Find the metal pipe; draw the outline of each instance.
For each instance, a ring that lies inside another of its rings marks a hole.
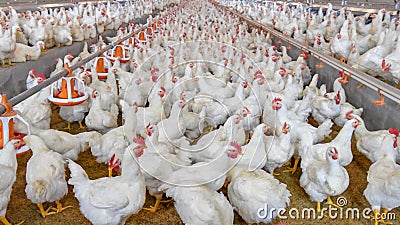
[[[37,92],[50,85],[61,78],[68,74],[67,70],[62,70],[43,82],[21,93],[14,97],[9,100],[12,105],[15,105],[23,101],[31,96]],[[146,29],[146,27],[143,27],[132,33],[110,44],[103,49],[94,53],[84,58],[80,61],[74,65],[70,67],[72,71],[82,66],[93,59],[99,56],[105,52],[113,48],[114,46],[119,44],[133,36],[137,34],[137,33]],[[0,115],[4,113],[6,108],[2,105],[0,105]]]
[[[298,41],[281,33],[281,32],[274,30],[274,28],[270,26],[267,26],[258,22],[248,18],[229,8],[218,3],[219,2],[212,1],[213,4],[218,7],[235,15],[245,21],[249,24],[253,26],[261,28],[269,32],[279,38],[293,45],[302,50],[305,50],[309,52],[314,56],[318,58],[325,63],[339,70],[343,70],[348,73],[352,74],[352,78],[374,90],[378,91],[386,97],[387,97],[400,104],[400,90],[380,80],[374,78],[367,74],[339,61],[339,60],[325,54],[310,46],[305,46]]]

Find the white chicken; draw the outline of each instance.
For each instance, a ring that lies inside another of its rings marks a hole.
[[[95,180],[90,180],[88,176],[82,167],[72,161],[68,160],[68,166],[71,172],[71,177],[67,182],[74,186],[74,193],[79,202],[81,211],[84,215],[92,224],[99,225],[114,225],[125,224],[126,220],[133,214],[137,213],[144,205],[146,193],[144,178],[137,162],[138,158],[142,155],[146,147],[143,139],[139,138],[135,138],[134,142],[125,150],[121,166],[121,176],[100,178]]]
[[[357,143],[356,142],[357,150],[359,151],[365,156],[373,163],[384,156],[385,152],[381,150],[384,149],[392,147],[390,146],[385,146],[384,138],[389,135],[395,135],[397,139],[399,135],[399,130],[396,128],[390,128],[387,130],[368,131],[366,127],[363,119],[359,116],[350,113],[349,117],[355,118],[360,121],[360,125],[356,128],[354,132]]]
[[[94,156],[97,157],[97,162],[108,163],[113,155],[115,154],[115,160],[121,160],[125,149],[133,140],[136,136],[137,130],[137,105],[132,105],[134,106],[124,107],[123,110],[124,124],[121,126],[113,129],[109,131],[100,137],[100,139],[93,139],[89,141],[89,146],[91,147],[91,151]]]
[[[174,142],[174,141],[179,139],[184,136],[186,129],[186,121],[183,120],[182,113],[182,109],[186,106],[186,102],[183,100],[177,100],[172,106],[172,107],[169,118],[160,121],[157,125],[159,132],[159,141],[166,142]]]
[[[353,132],[361,122],[356,119],[352,119],[347,121],[336,137],[330,142],[326,143],[322,143],[305,147],[300,153],[302,158],[301,167],[307,168],[309,164],[313,164],[313,160],[324,160],[326,155],[326,151],[327,147],[335,147],[337,151],[338,151],[340,155],[339,162],[341,166],[346,166],[350,164],[353,160],[353,156],[351,148],[351,140]]]
[[[41,54],[41,50],[44,46],[44,42],[42,41],[38,41],[35,46],[31,47],[23,44],[17,43],[16,45],[16,49],[12,58],[11,59],[12,62],[24,62],[34,60],[38,60]]]
[[[216,191],[220,189],[224,184],[226,178],[226,174],[231,167],[233,159],[234,161],[242,151],[241,146],[236,143],[237,142],[221,142],[225,143],[219,147],[220,153],[213,159],[201,162],[196,163],[188,167],[183,167],[177,170],[170,174],[166,181],[168,181],[167,183],[177,186],[192,186],[203,185],[211,189]]]
[[[220,225],[228,225],[233,224],[234,216],[232,207],[224,195],[208,188],[204,186],[197,186],[187,187],[175,186],[169,188],[166,191],[166,195],[173,198],[175,202],[174,203],[175,208],[182,220],[184,224],[197,225],[209,224]],[[193,204],[195,200],[195,204]]]
[[[281,183],[270,174],[260,169],[249,171],[245,168],[241,167],[234,167],[229,173],[228,197],[230,202],[235,209],[246,223],[268,223],[277,217],[279,211],[286,208],[289,204],[291,195],[285,184]],[[267,210],[260,213],[259,209]],[[268,209],[277,209],[273,211]],[[259,215],[265,215],[264,217]]]
[[[291,138],[290,129],[291,131],[290,125],[285,122],[282,128],[282,132],[279,137],[269,136],[264,138],[266,153],[266,160],[265,169],[272,174],[276,168],[280,167],[284,164],[290,160],[294,153],[294,146],[291,145]]]
[[[243,151],[244,149],[243,155],[238,157],[238,159],[233,161],[232,165],[240,166],[245,167],[249,170],[261,169],[265,166],[266,160],[266,154],[265,150],[266,148],[264,144],[264,134],[268,132],[268,127],[262,123],[255,128],[253,135],[247,145],[242,146]]]
[[[102,109],[101,104],[101,95],[98,90],[93,90],[92,95],[92,104],[89,111],[88,115],[85,118],[85,123],[88,128],[88,129],[93,130],[99,131],[101,133],[106,133],[112,129],[116,128],[118,126],[117,122],[119,111],[118,106],[115,104],[112,105],[111,110],[110,112]]]
[[[367,200],[370,204],[373,211],[373,218],[376,224],[382,223],[387,224],[384,220],[385,219],[384,214],[388,213],[392,209],[400,206],[400,198],[398,191],[400,186],[399,182],[400,174],[400,167],[395,161],[395,156],[396,152],[394,143],[396,143],[396,141],[391,134],[383,138],[385,143],[383,148],[379,149],[380,151],[384,152],[384,156],[371,165],[369,169],[367,178],[368,184],[366,188],[363,193]],[[381,208],[383,212],[381,214]]]
[[[347,188],[349,184],[349,176],[347,170],[341,166],[339,160],[341,156],[337,149],[334,147],[328,147],[325,151],[325,159],[321,160],[319,159],[314,161],[306,167],[302,167],[303,172],[300,178],[300,186],[303,187],[306,192],[310,197],[313,202],[317,202],[317,212],[320,213],[321,209],[320,203],[326,199],[328,199],[326,204],[336,206],[332,201],[330,197],[339,195],[343,193]]]
[[[48,97],[50,94],[51,87],[49,86],[44,88],[30,97],[15,106],[14,105],[14,109],[19,111],[21,116],[32,125],[41,129],[48,129],[50,128],[51,106]],[[34,70],[31,70],[27,77],[27,87],[28,89],[42,82],[47,79],[42,74],[38,73],[34,74]]]
[[[18,165],[16,155],[16,150],[24,143],[20,140],[16,139],[14,140],[10,140],[5,146],[2,150],[0,154],[0,174],[2,181],[0,187],[0,221],[7,225],[11,223],[5,217],[12,190],[12,187],[16,179],[16,174]]]
[[[26,173],[26,180],[27,184],[25,191],[28,198],[33,203],[37,205],[43,218],[49,215],[62,212],[64,210],[72,206],[63,207],[60,201],[61,198],[68,193],[67,183],[65,179],[65,174],[64,161],[61,155],[47,148],[46,144],[44,142],[40,137],[33,135],[29,135],[22,138],[28,146],[29,146],[33,153],[27,164]],[[45,210],[42,205],[46,202],[55,202],[57,206],[56,212],[48,212],[54,208],[52,206]]]
[[[341,103],[341,98],[340,91],[338,91],[334,99],[330,99],[323,96],[317,96],[312,102],[312,115],[315,120],[320,124],[321,124],[327,119],[333,119],[338,116],[340,115]]]

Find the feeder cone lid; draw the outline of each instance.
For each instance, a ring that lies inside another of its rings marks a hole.
[[[5,108],[5,112],[0,116],[5,117],[15,116],[17,114],[16,111],[13,110],[12,105],[8,100],[6,94],[2,94],[1,104],[0,102],[0,104],[4,106]]]

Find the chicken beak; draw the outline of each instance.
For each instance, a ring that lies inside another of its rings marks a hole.
[[[338,158],[338,153],[335,153],[332,157],[332,159],[337,160]]]
[[[286,127],[283,127],[282,129],[282,133],[287,134],[287,130]]]

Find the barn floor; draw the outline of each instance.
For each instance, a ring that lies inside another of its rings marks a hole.
[[[346,192],[341,196],[347,199],[347,203],[342,209],[342,215],[339,211],[332,211],[333,216],[320,219],[307,219],[307,213],[302,218],[302,211],[306,208],[315,207],[315,203],[311,203],[307,195],[299,185],[299,180],[301,173],[300,169],[293,175],[283,172],[286,168],[277,169],[278,179],[286,184],[292,195],[291,200],[291,204],[287,210],[294,208],[298,210],[300,214],[297,218],[290,218],[288,211],[284,214],[289,219],[282,220],[278,218],[274,220],[271,224],[277,224],[281,221],[285,221],[291,225],[302,224],[352,224],[365,224],[372,225],[374,221],[363,218],[362,213],[363,209],[370,207],[362,193],[366,187],[367,183],[366,179],[368,170],[370,163],[364,156],[355,149],[355,143],[353,137],[353,148],[354,160],[347,168],[350,178],[350,185]],[[37,207],[26,198],[25,191],[25,176],[26,164],[31,155],[30,152],[18,158],[19,165],[17,173],[17,179],[13,187],[11,198],[6,215],[10,222],[14,224],[24,220],[24,224],[35,225],[47,225],[78,224],[85,225],[90,223],[81,213],[79,209],[79,204],[72,191],[72,186],[69,186],[69,193],[60,201],[66,206],[73,206],[59,214],[51,215],[43,219],[39,213]],[[172,203],[161,204],[158,212],[153,213],[143,210],[129,218],[126,224],[134,225],[167,224],[182,224],[182,223]],[[96,162],[89,149],[79,155],[78,163],[85,169],[91,179],[107,176],[107,166]],[[66,127],[66,123],[58,115],[58,110],[55,108],[52,118],[52,128],[59,129]],[[350,214],[346,219],[346,209],[357,208],[360,213],[359,219],[352,219]],[[145,207],[152,205],[156,200],[152,197],[147,195]],[[246,224],[237,213],[233,224]],[[71,124],[72,129],[70,133],[75,133],[80,132],[78,124]],[[330,138],[331,139],[336,135],[340,128],[335,126]],[[400,215],[400,210],[398,209],[392,211],[396,217]],[[50,207],[50,203],[45,203],[44,208]],[[389,221],[396,224],[396,220]],[[338,216],[334,219],[335,212]],[[334,203],[337,197],[333,198]]]

